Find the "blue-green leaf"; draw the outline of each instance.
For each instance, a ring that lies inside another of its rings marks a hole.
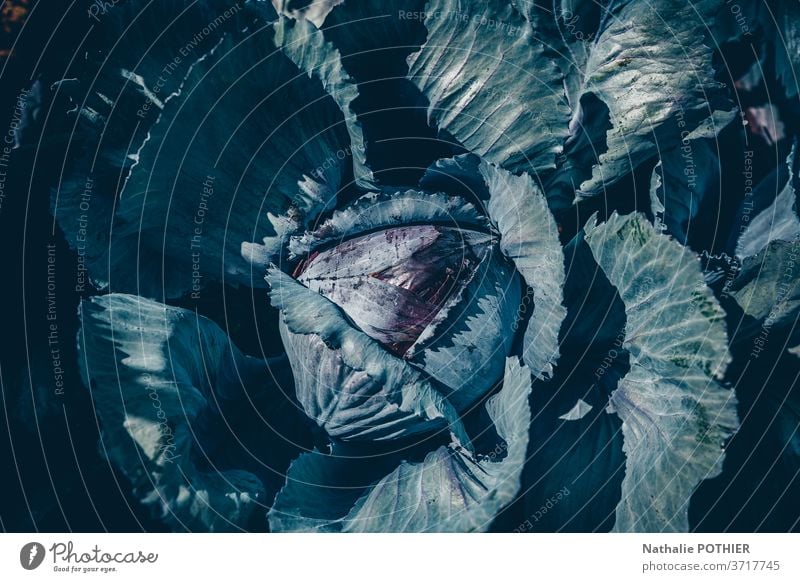
[[[263,363],[242,355],[217,325],[191,312],[131,295],[112,294],[85,301],[81,307],[82,326],[78,339],[82,377],[91,392],[95,409],[103,427],[101,446],[104,455],[130,480],[139,499],[175,530],[223,531],[245,529],[254,512],[265,507],[264,488],[259,479],[246,471],[217,468],[199,445],[200,415],[239,383],[268,372]],[[197,467],[197,458],[210,462],[210,468],[201,470]]]
[[[431,192],[383,190],[366,194],[344,208],[334,212],[331,217],[313,230],[300,236],[292,237],[289,244],[291,258],[301,257],[309,254],[320,247],[381,228],[397,227],[417,223],[458,227],[471,227],[480,230],[488,230],[489,223],[485,217],[478,212],[474,205],[459,197],[440,194]]]
[[[282,256],[287,236],[305,227],[314,217],[335,204],[339,185],[353,173],[358,181],[369,181],[369,172],[364,165],[363,138],[350,106],[358,92],[341,65],[338,53],[308,21],[282,20],[225,36],[210,54],[194,62],[178,96],[166,104],[137,158],[118,204],[110,244],[92,266],[92,275],[100,285],[145,295],[172,297],[199,291],[207,280],[222,280],[235,285],[264,286],[263,274],[269,262]]]
[[[562,304],[565,277],[563,253],[559,240],[557,226],[542,192],[529,175],[516,176],[484,161],[479,168],[487,184],[490,196],[487,206],[489,217],[500,232],[500,248],[505,255],[510,258],[533,291],[534,307],[524,336],[523,359],[537,378],[551,377],[553,366],[559,357],[558,336],[561,325],[566,315],[566,310]]]
[[[536,172],[555,167],[555,157],[568,133],[569,110],[562,88],[562,76],[552,59],[545,54],[545,47],[535,39],[527,22],[508,1],[490,0],[478,3],[461,0],[431,0],[426,4],[428,37],[420,50],[409,57],[409,78],[428,99],[428,122],[449,133],[466,148],[511,171]]]
[[[762,19],[768,20],[770,24],[776,27],[778,31],[773,31],[770,25],[769,30],[775,46],[775,66],[778,78],[784,87],[786,96],[791,99],[797,97],[800,90],[800,84],[798,80],[798,71],[800,71],[800,7],[795,2],[777,2],[772,10],[766,9],[761,15]]]
[[[592,95],[607,105],[611,127],[605,134],[605,143],[600,151],[592,152],[594,160],[591,178],[584,180],[582,164],[570,169],[580,183],[577,192],[579,198],[597,195],[660,151],[669,151],[686,138],[713,137],[734,118],[734,109],[727,97],[724,85],[716,80],[712,64],[713,48],[707,39],[709,27],[723,8],[716,1],[687,2],[683,0],[668,0],[655,5],[628,0],[612,3],[597,16],[598,28],[589,38],[577,39],[562,23],[555,23],[553,13],[534,9],[528,14],[540,37],[556,43],[554,50],[560,55],[559,64],[564,71],[572,109],[571,132],[572,139],[593,122],[583,114],[582,98]],[[576,159],[584,157],[585,152],[571,152]],[[597,142],[593,136],[586,147]]]
[[[737,336],[747,337],[763,332],[766,336],[758,344],[763,348],[771,332],[787,331],[797,337],[798,332],[797,319],[800,314],[800,278],[796,275],[800,263],[800,239],[790,242],[775,240],[767,245],[761,252],[745,259],[742,264],[741,272],[731,283],[727,290],[746,315],[754,319],[759,329],[755,331],[746,325],[737,332]]]
[[[278,495],[269,514],[272,530],[374,532],[485,531],[503,508],[513,501],[519,490],[528,441],[527,432],[530,421],[529,397],[531,385],[530,371],[513,357],[507,361],[504,388],[487,402],[487,410],[504,444],[495,452],[478,459],[459,445],[457,439],[449,446],[442,446],[431,452],[420,462],[403,462],[393,471],[368,488],[363,496],[345,514],[342,508],[349,503],[354,487],[346,482],[344,475],[353,473],[354,461],[308,453],[295,461],[289,471],[286,487]],[[310,494],[315,488],[320,488],[317,498]],[[318,499],[327,500],[324,505]]]
[[[279,13],[298,20],[308,20],[318,27],[321,27],[329,13],[337,6],[343,3],[345,0],[311,0],[307,2],[297,2],[294,0],[272,0],[272,4]]]
[[[109,281],[107,253],[119,191],[125,182],[151,127],[165,107],[181,95],[186,78],[195,62],[204,57],[217,45],[226,31],[243,26],[253,20],[252,3],[234,4],[213,0],[134,0],[117,4],[94,22],[84,50],[66,74],[68,78],[55,84],[52,89],[54,99],[70,99],[70,115],[78,118],[59,119],[55,107],[48,123],[68,123],[64,132],[69,134],[69,147],[66,152],[63,175],[51,195],[51,210],[71,247],[79,253],[82,264],[100,287]]]
[[[718,196],[720,183],[719,166],[720,162],[711,139],[687,140],[679,146],[661,154],[659,161],[654,170],[651,178],[650,199],[656,228],[664,230],[685,245],[691,232],[699,228],[691,223],[697,215],[702,201],[707,197]]]
[[[723,311],[705,284],[697,257],[680,244],[661,234],[640,214],[620,216],[615,213],[601,226],[591,219],[585,230],[585,238],[595,258],[625,304],[627,322],[623,347],[630,353],[630,369],[611,396],[608,410],[622,418],[627,471],[622,484],[622,499],[616,510],[615,531],[686,531],[688,527],[688,506],[691,495],[702,480],[714,477],[721,471],[725,441],[738,426],[734,394],[717,383],[729,361]]]
[[[774,174],[777,180],[785,180],[784,184],[776,183],[773,192],[769,191],[774,182],[770,179],[766,179],[752,192],[746,197],[738,218],[740,223],[744,223],[736,244],[736,255],[741,261],[762,252],[771,241],[783,241],[790,242],[800,239],[800,220],[797,213],[797,196],[794,185],[799,175],[795,167],[797,148],[795,144],[786,160],[786,168],[777,169]],[[768,198],[775,196],[771,203],[760,209],[755,204]]]

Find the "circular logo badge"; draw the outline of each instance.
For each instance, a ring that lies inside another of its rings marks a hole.
[[[27,570],[33,570],[40,566],[45,557],[45,549],[42,544],[35,542],[30,542],[23,546],[20,552],[20,562],[23,568]]]

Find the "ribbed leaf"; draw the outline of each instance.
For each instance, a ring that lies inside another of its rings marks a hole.
[[[784,181],[775,183],[772,179],[765,179],[750,195],[746,197],[738,218],[740,223],[744,223],[744,231],[740,235],[736,243],[736,255],[741,261],[762,252],[771,241],[784,241],[789,242],[800,239],[800,220],[797,213],[797,196],[794,185],[799,173],[795,168],[796,150],[795,144],[786,160],[786,167],[775,171],[774,178]],[[764,205],[765,201],[774,196],[773,202]],[[765,206],[760,209],[755,203]],[[776,187],[770,191],[773,183]]]
[[[93,298],[83,303],[81,309],[82,327],[78,337],[82,378],[91,391],[93,404],[103,428],[101,446],[103,454],[130,479],[138,498],[174,529],[212,531],[245,529],[254,512],[265,504],[263,485],[253,474],[238,470],[223,470],[215,466],[196,443],[200,440],[200,415],[222,395],[251,374],[268,374],[264,366],[242,355],[217,325],[189,311],[167,306],[131,295],[112,294]],[[210,467],[202,470],[196,466],[198,457],[210,462]]]
[[[717,383],[729,361],[723,311],[705,284],[697,257],[668,237],[660,234],[639,214],[620,216],[615,213],[601,226],[592,219],[585,229],[585,238],[595,258],[625,304],[627,323],[623,347],[630,353],[630,370],[612,394],[608,410],[622,418],[627,471],[622,484],[622,500],[616,510],[615,531],[686,531],[688,527],[688,506],[691,495],[701,481],[718,475],[721,470],[725,441],[737,427],[735,396]]]
[[[116,4],[93,23],[85,48],[69,70],[64,73],[65,79],[52,87],[54,97],[64,99],[69,96],[69,113],[61,120],[55,108],[49,122],[63,130],[70,144],[65,156],[63,174],[51,194],[51,210],[70,244],[81,256],[81,267],[103,286],[108,280],[107,251],[118,195],[124,184],[152,125],[166,106],[181,94],[186,77],[194,63],[209,53],[219,42],[225,31],[253,22],[254,14],[250,3],[233,5],[222,0],[133,0]]]
[[[310,0],[306,1],[286,0],[272,0],[272,4],[279,13],[300,20],[304,19],[308,20],[318,27],[321,27],[327,16],[335,7],[343,3],[344,0]]]
[[[509,170],[535,172],[554,167],[555,157],[568,133],[569,111],[562,88],[562,76],[555,64],[545,53],[545,47],[534,39],[529,25],[509,2],[490,0],[478,3],[461,0],[431,0],[426,4],[428,37],[420,51],[410,56],[408,77],[428,99],[428,121],[450,134],[468,149]]]
[[[733,119],[733,107],[727,99],[724,86],[716,80],[712,64],[713,46],[707,39],[708,31],[721,7],[713,1],[688,2],[684,0],[667,0],[656,5],[627,0],[613,3],[589,15],[581,10],[571,10],[572,14],[583,14],[584,22],[567,27],[563,11],[559,14],[531,7],[527,14],[540,39],[552,44],[564,72],[572,109],[571,139],[578,137],[586,126],[595,131],[606,131],[603,127],[592,127],[593,119],[583,114],[584,98],[593,95],[608,107],[611,128],[606,132],[603,147],[587,156],[584,150],[599,141],[596,136],[589,136],[583,148],[567,150],[571,160],[565,160],[564,171],[574,174],[578,198],[596,195],[660,151],[664,152],[676,147],[686,138],[713,137]],[[591,178],[585,179],[586,161],[594,159]],[[584,38],[578,39],[574,26],[579,26]],[[598,22],[596,31],[586,24],[594,21]]]
[[[527,402],[531,386],[530,371],[512,358],[507,361],[504,388],[487,402],[487,411],[504,443],[497,452],[478,459],[458,445],[457,440],[447,447],[442,446],[430,453],[420,462],[403,462],[392,472],[370,487],[346,514],[342,514],[342,506],[348,503],[353,488],[342,487],[344,476],[354,474],[354,460],[308,454],[295,461],[289,471],[287,487],[279,493],[270,513],[270,524],[273,530],[370,532],[485,531],[501,510],[513,500],[518,492],[528,441],[527,432],[530,421],[530,410]],[[309,483],[321,488],[316,500]],[[331,502],[321,505],[319,497]],[[335,490],[326,492],[325,483]]]
[[[759,253],[745,259],[739,274],[732,282],[728,290],[745,314],[753,318],[758,329],[754,330],[747,326],[737,332],[737,336],[747,337],[763,331],[765,337],[759,344],[762,348],[771,332],[781,330],[797,335],[800,331],[797,325],[797,318],[800,313],[800,278],[796,275],[800,261],[800,241],[796,240],[792,242],[773,241]]]
[[[479,169],[488,186],[490,196],[487,206],[489,216],[500,232],[500,248],[505,255],[510,258],[533,291],[535,305],[524,336],[523,359],[534,375],[540,378],[551,376],[553,367],[559,357],[558,336],[566,311],[562,303],[565,277],[562,249],[559,240],[557,227],[543,194],[528,175],[516,176],[483,161]]]
[[[682,145],[662,154],[656,167],[653,171],[651,182],[650,199],[657,229],[663,229],[685,245],[690,233],[698,230],[698,226],[691,224],[698,212],[702,201],[707,197],[718,197],[720,180],[719,171],[720,162],[713,142],[707,139],[685,140]]]
[[[289,246],[292,258],[304,256],[321,247],[381,228],[396,227],[414,223],[437,224],[454,227],[472,227],[482,230],[488,230],[488,220],[478,212],[474,206],[462,198],[440,194],[410,190],[404,191],[388,190],[368,193],[343,209],[335,211],[331,217],[312,231],[300,236],[292,237]]]
[[[775,46],[776,71],[779,79],[784,87],[786,96],[791,99],[797,97],[800,90],[800,84],[798,77],[800,70],[800,6],[794,2],[777,2],[768,16],[762,13],[762,18],[771,20],[777,28],[777,34],[771,37]]]
[[[252,31],[227,35],[208,57],[196,61],[184,83],[181,95],[166,105],[139,154],[117,209],[111,243],[92,274],[103,286],[153,296],[173,296],[199,291],[205,281],[225,279],[228,283],[262,286],[265,267],[283,253],[285,237],[334,204],[340,183],[354,171],[356,179],[369,179],[363,163],[363,140],[349,104],[358,93],[339,63],[339,54],[309,22],[283,19]]]

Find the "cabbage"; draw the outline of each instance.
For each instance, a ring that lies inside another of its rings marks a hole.
[[[40,78],[17,145],[27,148],[41,123],[43,135],[70,136],[59,176],[48,178],[50,222],[83,281],[67,299],[77,311],[65,356],[91,399],[100,452],[135,508],[172,531],[452,532],[521,531],[674,532],[735,527],[793,528],[780,503],[798,480],[797,406],[800,222],[797,211],[796,9],[780,5],[773,12],[742,1],[748,31],[723,2],[433,0],[344,2],[131,0],[94,24],[85,55],[59,79]],[[782,121],[783,131],[766,136],[757,117],[766,110]],[[61,410],[42,402],[25,419],[51,418]],[[47,378],[29,373],[30,394],[41,394]],[[46,363],[50,353],[37,351],[29,361]],[[48,121],[33,111],[49,106]]]

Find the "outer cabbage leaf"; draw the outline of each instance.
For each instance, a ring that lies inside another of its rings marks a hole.
[[[534,7],[527,11],[538,38],[553,43],[565,76],[572,110],[571,136],[577,136],[586,123],[583,98],[591,94],[607,105],[611,129],[606,132],[604,148],[588,157],[596,160],[590,177],[580,184],[577,193],[579,198],[596,195],[660,151],[667,151],[679,145],[685,137],[712,137],[733,119],[733,107],[727,99],[723,85],[715,80],[712,64],[713,49],[707,39],[708,30],[720,8],[719,3],[709,0],[694,2],[675,0],[651,4],[628,0],[610,4],[597,18],[598,28],[580,40],[555,19],[553,12]],[[583,162],[571,164],[563,160],[578,182],[584,179]],[[582,151],[573,151],[568,154],[578,160],[586,157]],[[585,142],[593,145],[598,140],[591,138]]]
[[[563,254],[558,235],[558,228],[541,191],[529,175],[516,176],[483,161],[479,169],[491,193],[486,207],[490,218],[500,232],[500,247],[503,253],[510,258],[533,291],[535,305],[524,336],[523,359],[537,378],[551,377],[553,366],[559,357],[558,334],[567,311],[562,304],[562,291],[565,279]]]
[[[268,516],[271,532],[340,532],[345,525],[344,518],[359,499],[375,482],[393,470],[399,461],[398,457],[409,452],[402,447],[399,453],[366,453],[359,451],[355,453],[335,442],[332,454],[326,454],[316,450],[303,454],[292,462],[286,476],[286,483],[277,495]]]
[[[764,339],[757,339],[757,346],[763,349],[769,334],[778,331],[791,334],[794,338],[798,337],[797,317],[800,313],[800,279],[797,275],[800,253],[800,241],[786,242],[777,240],[770,243],[759,253],[745,259],[739,274],[732,282],[727,290],[748,317],[754,318],[750,326],[747,322],[737,330],[737,339],[749,338],[761,332],[765,335]]]
[[[112,294],[85,301],[81,308],[82,327],[78,339],[83,381],[90,389],[94,405],[103,427],[101,445],[104,453],[131,481],[140,500],[175,530],[221,531],[246,529],[253,513],[265,507],[263,484],[247,471],[218,469],[198,444],[201,415],[229,390],[235,390],[238,384],[268,373],[263,363],[242,355],[217,325],[189,311],[167,306],[131,295]],[[209,469],[198,469],[198,457],[210,463]]]
[[[580,73],[584,68],[591,52],[592,42],[596,37],[601,24],[601,17],[609,8],[610,1],[606,0],[585,1],[581,0],[511,0],[511,2],[528,21],[535,32],[535,39],[545,45],[550,56],[555,59],[565,76],[564,81],[567,98],[573,112],[579,106],[582,76]]]
[[[385,190],[366,194],[345,208],[335,211],[331,217],[313,230],[301,236],[292,237],[289,244],[290,258],[296,258],[307,255],[321,247],[380,228],[396,227],[414,223],[439,224],[455,227],[471,227],[480,230],[488,230],[489,223],[485,217],[478,212],[474,205],[459,197],[411,190],[403,191]]]
[[[330,43],[326,41],[324,35],[315,27],[307,23],[300,23],[293,25],[288,20],[279,20],[275,25],[275,45],[303,72],[310,78],[318,79],[327,93],[338,105],[344,118],[344,126],[350,139],[349,148],[345,153],[352,163],[355,183],[365,187],[371,186],[373,178],[372,174],[366,163],[365,152],[366,147],[361,125],[352,108],[352,103],[358,99],[359,93],[354,81],[343,67],[339,51]],[[337,161],[341,161],[337,151]]]
[[[569,111],[562,88],[562,76],[552,59],[545,54],[546,47],[536,41],[528,24],[510,3],[496,0],[478,3],[461,0],[430,0],[426,5],[428,37],[420,51],[409,56],[409,78],[428,99],[428,121],[450,134],[466,148],[509,170],[535,172],[555,167],[555,155],[560,152],[568,131]]]
[[[687,140],[682,145],[662,154],[656,167],[653,171],[651,182],[650,199],[656,228],[667,232],[680,242],[686,245],[692,230],[692,222],[697,215],[701,204],[706,198],[719,196],[720,175],[719,170],[720,162],[712,141],[707,139]]]
[[[431,165],[420,180],[420,187],[433,191],[442,192],[479,201],[483,204],[488,200],[490,195],[485,180],[481,173],[480,168],[482,162],[481,157],[468,153],[452,157],[438,160]]]
[[[529,370],[514,358],[508,358],[503,389],[486,403],[487,411],[505,445],[499,453],[477,458],[462,447],[456,437],[450,446],[442,446],[430,453],[420,462],[403,462],[392,472],[368,488],[366,493],[346,512],[348,489],[342,487],[343,474],[353,474],[353,462],[340,458],[306,454],[296,461],[289,470],[287,486],[278,495],[269,514],[272,530],[370,532],[484,531],[503,508],[513,501],[519,489],[520,477],[526,454],[530,410],[527,402],[531,385]],[[318,496],[310,495],[309,483],[319,487]]]
[[[701,481],[717,475],[721,472],[725,441],[738,426],[735,395],[717,384],[729,361],[723,311],[705,284],[696,255],[659,233],[639,214],[620,216],[615,213],[599,227],[594,219],[587,224],[585,238],[597,261],[625,304],[627,323],[623,347],[630,353],[630,369],[611,396],[608,410],[622,418],[627,460],[621,500],[616,512],[615,531],[686,531],[688,527],[688,506],[691,495]]]
[[[57,104],[64,96],[70,101],[70,116],[59,120],[55,109],[47,121],[70,140],[58,186],[51,193],[51,209],[71,247],[78,252],[83,267],[90,268],[92,275],[107,282],[106,252],[119,190],[124,184],[153,123],[164,108],[180,94],[186,77],[195,62],[209,53],[227,30],[253,22],[252,3],[233,6],[224,1],[188,0],[133,0],[116,5],[94,24],[86,43],[86,50],[64,75],[65,79],[52,86],[53,99]]]
[[[790,180],[770,205],[750,221],[748,226],[737,242],[736,255],[741,260],[756,255],[765,249],[768,244],[774,241],[790,242],[800,238],[800,220],[797,215],[796,208],[796,196]]]
[[[272,4],[279,13],[299,20],[306,19],[310,21],[318,27],[321,27],[327,16],[335,7],[343,3],[345,0],[312,0],[308,1],[304,0],[272,0]]]
[[[736,255],[741,261],[762,252],[771,241],[785,241],[790,242],[800,238],[800,220],[797,213],[797,197],[794,185],[799,176],[795,169],[796,155],[796,144],[787,158],[786,168],[777,169],[771,177],[763,181],[752,193],[750,197],[746,197],[738,218],[739,223],[747,224],[745,230],[740,234],[736,243]],[[763,203],[771,198],[769,205]]]
[[[136,290],[139,294],[176,296],[199,289],[207,279],[224,279],[231,284],[263,285],[263,270],[282,253],[284,238],[335,203],[338,186],[354,171],[357,179],[369,179],[363,163],[363,144],[355,117],[348,105],[358,94],[340,65],[338,53],[309,22],[283,19],[253,31],[227,35],[209,56],[196,61],[184,83],[181,97],[168,103],[140,152],[117,207],[111,243],[103,256],[92,265],[92,274],[100,283],[118,290]],[[155,273],[141,274],[143,264],[162,266]]]
[[[777,29],[777,34],[773,37],[775,46],[775,65],[778,77],[782,83],[788,98],[796,98],[800,89],[800,84],[798,80],[798,73],[800,69],[800,7],[795,2],[775,2],[771,10],[762,11],[761,17],[765,19],[774,20],[774,25]],[[769,18],[765,12],[769,12]]]

